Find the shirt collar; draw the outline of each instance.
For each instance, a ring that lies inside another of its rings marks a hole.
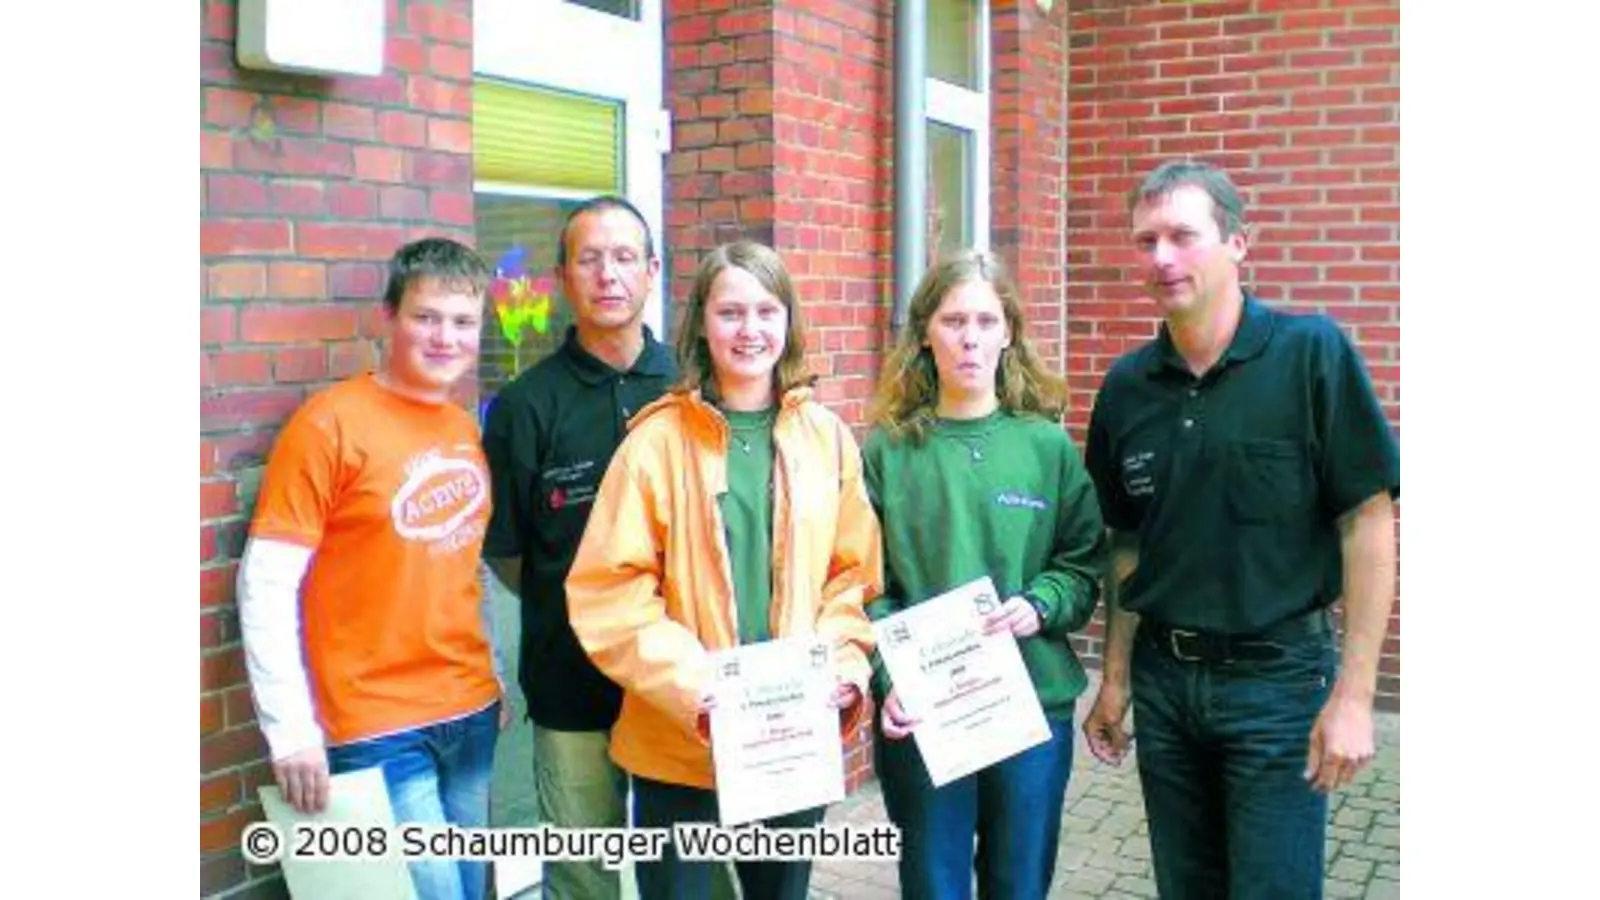
[[[1273,320],[1270,310],[1248,291],[1244,291],[1240,322],[1228,347],[1219,361],[1218,366],[1240,363],[1259,356],[1265,349],[1273,333]],[[1173,345],[1168,326],[1163,322],[1157,336],[1153,354],[1149,357],[1148,372],[1153,376],[1165,369],[1175,369],[1188,373],[1188,365]]]
[[[641,352],[627,371],[620,371],[587,351],[577,339],[576,326],[569,326],[561,348],[561,352],[575,376],[588,385],[596,385],[622,375],[649,376],[670,376],[672,372],[672,359],[668,348],[656,339],[648,325],[643,328],[644,343]]]

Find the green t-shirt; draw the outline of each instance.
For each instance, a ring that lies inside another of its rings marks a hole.
[[[756,412],[723,411],[731,430],[727,460],[728,491],[719,497],[735,592],[740,644],[759,643],[770,639],[770,609],[772,593],[772,502],[771,483],[774,458],[773,435],[776,407]]]

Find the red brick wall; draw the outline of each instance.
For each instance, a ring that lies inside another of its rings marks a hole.
[[[776,226],[775,241],[795,276],[797,289],[807,300],[814,368],[822,375],[819,396],[850,423],[862,426],[881,362],[892,274],[893,115],[891,4],[861,0],[806,1],[779,2],[774,24],[776,57],[774,90]]]
[[[772,72],[773,68],[772,3],[728,0],[679,0],[664,4],[665,52],[664,97],[673,117],[672,149],[666,164],[664,239],[671,257],[666,286],[675,307],[688,296],[694,271],[704,253],[722,242],[742,237],[773,244],[774,205]]]
[[[240,828],[261,817],[255,787],[272,780],[246,683],[232,583],[264,457],[282,421],[310,392],[374,363],[386,259],[400,243],[431,233],[471,239],[471,0],[388,0],[387,68],[381,77],[331,79],[240,70],[234,63],[235,2],[206,0],[201,45],[201,360],[200,863],[203,895],[284,896],[276,871],[247,866],[237,851]]]
[[[1081,437],[1096,388],[1112,360],[1155,333],[1153,306],[1141,297],[1130,261],[1125,196],[1142,175],[1162,160],[1190,155],[1224,165],[1245,192],[1247,218],[1257,229],[1246,271],[1247,282],[1266,299],[1296,310],[1324,310],[1343,325],[1362,351],[1397,432],[1399,427],[1399,3],[1326,0],[1188,3],[1082,1],[1069,3],[1067,242],[1068,369],[1074,389],[1073,429]],[[1399,613],[1397,605],[1381,665],[1379,705],[1399,708]],[[1098,636],[1082,646],[1098,659]]]
[[[707,249],[744,235],[771,244],[783,255],[804,306],[823,399],[853,424],[861,424],[881,355],[880,325],[886,321],[892,146],[887,4],[868,2],[798,3],[734,3],[727,0],[687,0],[666,5],[667,59],[666,94],[674,116],[674,149],[668,158],[666,238],[673,251],[671,293],[679,305],[688,295],[694,269]]]

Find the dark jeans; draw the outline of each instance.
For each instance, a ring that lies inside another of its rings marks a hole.
[[[1275,661],[1191,662],[1177,660],[1142,628],[1135,641],[1131,669],[1137,758],[1159,895],[1165,900],[1203,898],[1291,900],[1322,897],[1327,800],[1303,778],[1311,728],[1329,694],[1337,665],[1337,652],[1330,634],[1277,643],[1284,655]]]
[[[668,829],[677,822],[718,822],[717,796],[714,791],[654,781],[636,775],[631,777],[634,795],[634,827]],[[641,900],[703,900],[713,894],[713,877],[725,863],[720,860],[686,860],[679,857],[674,844],[669,839],[659,861],[637,860],[634,867]],[[734,860],[733,865],[741,887],[742,896],[751,900],[807,900],[812,864],[810,860],[759,861]],[[760,821],[768,829],[811,827],[824,821],[825,808],[820,807]]]
[[[902,896],[911,900],[966,900],[972,896],[973,875],[976,868],[979,896],[996,900],[1037,900],[1047,894],[1056,861],[1063,800],[1071,770],[1074,736],[1072,719],[1050,719],[1051,740],[935,790],[912,737],[893,742],[875,730],[875,764],[889,817],[901,829],[902,849],[899,871]]]

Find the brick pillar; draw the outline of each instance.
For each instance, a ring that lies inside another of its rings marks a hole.
[[[730,4],[721,0],[688,0],[667,5],[667,90],[674,116],[674,148],[668,161],[666,231],[673,250],[672,293],[680,303],[690,290],[689,278],[704,252],[722,241],[744,235],[770,244],[780,253],[794,277],[812,333],[812,360],[823,377],[819,395],[851,423],[860,426],[880,361],[889,267],[892,136],[887,4],[871,2],[806,4],[791,1]]]
[[[823,400],[854,426],[862,426],[881,363],[892,275],[893,123],[891,3],[837,1],[824,4],[784,0],[774,18],[778,60],[775,67],[776,179],[776,238],[809,305],[814,357],[821,362]]]
[[[1064,235],[1066,135],[1064,100],[1066,55],[1064,7],[1059,3],[1046,13],[1035,0],[996,0],[992,13],[992,73],[991,112],[994,153],[991,168],[991,244],[1012,269],[1020,288],[1031,337],[1046,363],[1058,372],[1064,368],[1065,276]]]
[[[322,78],[240,70],[235,64],[236,4],[230,0],[205,0],[201,41],[201,529],[200,858],[202,896],[286,896],[277,870],[247,866],[237,850],[241,827],[262,817],[255,788],[272,780],[246,684],[233,584],[262,465],[279,426],[309,393],[375,364],[385,261],[399,244],[426,235],[445,235],[471,242],[473,222],[471,146],[471,0],[389,0],[386,69],[379,77]]]
[[[680,0],[665,4],[666,66],[664,93],[673,117],[672,151],[667,160],[664,224],[672,264],[667,283],[674,306],[684,302],[692,285],[692,275],[704,253],[720,243],[743,236],[773,245],[774,199],[772,89],[773,46],[771,2],[732,3],[727,0]]]

